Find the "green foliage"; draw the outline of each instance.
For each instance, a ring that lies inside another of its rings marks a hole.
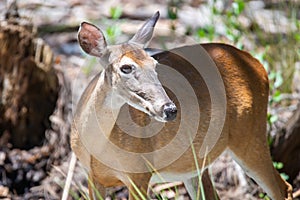
[[[268,114],[268,120],[269,124],[273,124],[274,123],[278,120],[278,116],[277,115],[273,115],[269,113]]]
[[[117,37],[121,35],[122,33],[122,32],[119,26],[114,22],[110,22],[107,28],[106,29],[105,33],[106,37],[108,40],[110,44],[115,44],[116,42]],[[122,14],[122,8],[119,6],[115,7],[111,7],[110,10],[110,16],[113,21],[118,21]]]
[[[260,193],[259,196],[259,198],[266,200],[271,200],[270,197],[269,197],[264,193]]]
[[[226,17],[224,21],[225,26],[226,30],[226,37],[235,44],[239,43],[239,42],[241,39],[242,34],[243,30],[242,29],[243,27],[239,21],[238,18],[244,10],[245,8],[245,2],[242,0],[234,0],[234,1],[231,6],[227,11],[226,13]]]
[[[231,12],[236,16],[240,15],[244,10],[245,8],[245,4],[244,0],[234,0],[234,2],[232,4],[232,10]]]
[[[172,6],[168,7],[168,18],[172,20],[173,20],[177,19],[177,15],[178,9],[177,7],[172,7],[174,6],[170,7]]]
[[[285,173],[280,173],[281,176],[284,180],[288,180],[289,178],[289,176]]]
[[[282,73],[281,71],[277,71],[273,69],[270,69],[269,64],[269,63],[266,58],[270,48],[268,45],[264,50],[264,51],[259,53],[253,52],[252,53],[253,56],[260,61],[268,73],[270,92],[269,104],[271,107],[275,104],[281,102],[282,98],[282,94],[280,90],[279,89],[280,87],[283,83],[283,78]],[[267,120],[270,127],[278,120],[278,116],[275,114],[268,113]],[[270,146],[273,142],[272,138],[270,137],[268,142]]]
[[[295,41],[296,39],[296,42],[300,42],[300,33],[295,33],[294,36]]]
[[[284,10],[287,15],[290,25],[290,27],[297,27],[293,30],[286,30],[286,33],[266,34],[265,30],[263,30],[253,21],[250,27],[245,27],[241,19],[247,5],[247,2],[243,0],[235,0],[223,9],[217,7],[217,0],[216,0],[211,5],[211,12],[213,13],[212,24],[197,28],[194,32],[194,34],[200,41],[204,40],[215,41],[221,40],[223,42],[224,37],[228,40],[235,46],[241,49],[245,48],[245,40],[248,43],[254,43],[253,49],[246,49],[248,51],[250,50],[255,57],[261,56],[260,61],[265,67],[269,74],[271,95],[270,105],[274,106],[274,103],[280,103],[282,93],[290,92],[290,87],[294,69],[295,62],[300,61],[300,22],[297,18],[297,9],[292,3],[282,4],[277,9]],[[216,19],[221,19],[225,30],[223,35],[218,34],[215,29]],[[189,32],[193,32],[190,29]]]
[[[282,162],[273,162],[274,167],[278,170],[283,169],[284,165]],[[289,178],[289,176],[288,175],[284,173],[280,173],[281,177],[285,180],[288,180]]]
[[[110,15],[112,19],[116,20],[120,18],[122,14],[122,8],[119,6],[115,7],[111,7],[110,10]]]
[[[199,28],[197,31],[197,36],[200,38],[207,38],[211,41],[213,41],[213,38],[214,40],[216,34],[215,29],[216,28],[212,25],[209,25],[202,28]]]
[[[108,39],[110,44],[114,44],[116,43],[116,39],[120,34],[121,36],[121,30],[119,26],[115,25],[110,25],[112,26],[107,27],[106,32],[107,39]]]
[[[167,14],[169,15],[167,15],[169,19],[174,20],[176,20],[178,17],[178,11],[180,8],[183,2],[182,0],[170,0],[168,1]]]
[[[281,162],[273,162],[273,166],[277,169],[282,169],[283,167],[283,163]]]

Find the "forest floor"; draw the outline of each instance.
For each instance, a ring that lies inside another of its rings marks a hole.
[[[18,1],[19,12],[21,16],[28,16],[30,20],[37,28],[38,34],[52,49],[55,55],[55,62],[54,67],[59,73],[60,84],[62,88],[56,110],[51,117],[52,127],[46,133],[46,141],[44,145],[27,150],[17,149],[10,144],[3,144],[5,137],[1,136],[0,161],[0,198],[9,199],[60,199],[62,194],[71,157],[69,142],[69,135],[72,113],[81,94],[93,76],[101,70],[101,66],[97,64],[95,59],[84,56],[77,42],[77,35],[78,25],[83,21],[89,21],[93,22],[103,29],[111,29],[110,42],[126,41],[135,32],[142,21],[151,16],[155,11],[159,10],[161,14],[161,20],[158,24],[158,29],[150,47],[163,48],[170,48],[198,42],[208,42],[195,39],[194,37],[185,35],[189,28],[206,26],[212,15],[207,9],[203,8],[201,13],[197,9],[203,1],[189,1],[182,4],[178,13],[179,20],[175,22],[169,19],[167,13],[169,5],[164,1],[160,0],[140,1],[117,0],[93,1],[67,0],[63,1],[51,0],[46,1],[40,0]],[[257,199],[263,194],[262,190],[252,179],[248,178],[240,167],[231,158],[229,154],[225,153],[210,166],[210,172],[219,195],[221,199]],[[78,192],[87,193],[87,176],[81,164],[77,162],[71,189],[73,195],[70,199],[84,199]],[[153,189],[169,199],[173,199],[177,195],[177,199],[190,199],[182,183],[154,185]],[[110,189],[111,196],[106,198],[126,199],[128,192],[124,187]],[[122,14],[118,20],[113,19],[111,8],[118,8],[122,7]],[[285,123],[292,113],[289,108],[279,115],[281,122]],[[0,20],[3,20],[5,9],[5,3],[0,1]],[[216,27],[220,33],[224,32],[222,25],[216,22],[220,19],[215,19]],[[169,28],[176,23],[176,34],[171,37],[172,32]],[[294,186],[300,188],[300,177],[294,181]],[[250,49],[254,44],[245,42],[245,46]],[[219,41],[231,43],[223,38]],[[257,7],[264,1],[257,1]],[[261,14],[261,20],[266,15]],[[166,188],[173,188],[173,190],[166,190]],[[269,30],[273,27],[264,27]],[[243,19],[247,24],[247,18]]]

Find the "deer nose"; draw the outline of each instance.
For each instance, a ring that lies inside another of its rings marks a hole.
[[[166,121],[170,121],[175,119],[177,115],[177,109],[174,103],[166,103],[163,107],[164,118]]]

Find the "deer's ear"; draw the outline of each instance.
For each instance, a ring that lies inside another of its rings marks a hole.
[[[153,33],[154,27],[159,17],[159,12],[157,11],[151,18],[147,20],[144,24],[133,37],[130,41],[129,39],[129,43],[133,43],[138,45],[144,48],[148,45],[152,37]]]
[[[81,47],[85,52],[89,54],[94,56],[101,57],[105,54],[107,45],[105,38],[102,32],[99,28],[92,24],[86,22],[82,22],[79,29],[78,34],[78,40]]]

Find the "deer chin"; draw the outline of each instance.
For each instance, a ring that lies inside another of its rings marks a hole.
[[[147,114],[151,117],[152,117],[159,122],[168,122],[162,117],[164,116],[162,116],[158,113],[154,111],[155,110],[148,107],[145,107],[142,111]]]
[[[146,100],[138,95],[134,92],[131,92],[129,98],[127,98],[126,102],[131,106],[136,109],[143,112],[151,117],[152,117],[156,120],[160,122],[166,122],[166,120],[165,120],[162,112],[157,112],[154,108],[151,103]]]
[[[164,118],[163,114],[160,112],[156,112],[152,105],[148,102],[140,99],[140,100],[139,104],[134,103],[131,101],[127,101],[127,105],[128,104],[134,108],[143,112],[151,117],[152,117],[159,122],[167,122]]]
[[[161,122],[164,123],[168,121],[163,118],[159,116],[154,116],[155,117],[153,118],[159,122]]]

